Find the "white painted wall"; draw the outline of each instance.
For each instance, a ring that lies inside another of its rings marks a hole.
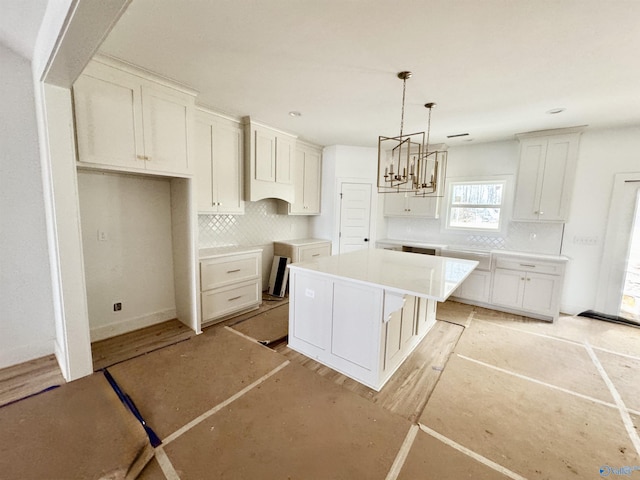
[[[603,249],[615,173],[640,172],[640,127],[601,130],[586,129],[581,138],[574,189],[569,218],[562,233],[562,225],[539,223],[517,222],[517,230],[512,224],[509,242],[525,251],[558,250],[550,253],[562,253],[570,258],[566,273],[561,306],[561,312],[573,314],[590,309],[596,309],[600,272],[608,266],[602,265]],[[518,163],[518,141],[506,141],[449,148],[448,178],[503,174],[512,175],[514,182]],[[429,241],[446,244],[456,240],[442,231],[439,220],[386,219],[385,235],[393,238]],[[595,245],[582,245],[573,242],[576,236],[596,236],[598,240]],[[531,233],[536,234],[537,239],[529,240]],[[462,236],[457,240],[462,243],[467,240]]]
[[[312,236],[318,238],[332,239],[332,251],[335,253],[339,251],[339,212],[340,207],[339,198],[340,186],[342,182],[359,182],[372,184],[372,191],[376,192],[377,178],[377,148],[336,145],[323,148],[322,179],[321,214],[312,218],[310,227]],[[371,244],[373,245],[377,237],[379,216],[377,211],[378,201],[378,195],[373,195],[371,227]]]
[[[87,297],[92,341],[112,336],[170,319],[176,316],[172,242],[171,197],[171,184],[169,179],[90,172],[79,172],[78,177]],[[122,311],[114,313],[112,305],[117,302],[122,302]],[[104,232],[105,240],[99,240],[99,232]]]
[[[43,196],[33,82],[30,62],[0,44],[0,64],[2,68],[2,87],[0,91],[0,109],[4,116],[0,132],[0,286],[0,331],[0,368],[53,353],[55,336],[51,276],[49,265]]]
[[[586,129],[582,135],[574,189],[569,219],[566,225],[562,253],[571,258],[567,268],[561,307],[562,311],[575,314],[588,309],[596,309],[598,294],[598,282],[601,272],[607,269],[601,263],[603,256],[603,250],[615,173],[625,173],[640,172],[640,126],[624,128],[593,131]],[[598,240],[596,245],[582,245],[574,243],[575,236],[596,236]]]

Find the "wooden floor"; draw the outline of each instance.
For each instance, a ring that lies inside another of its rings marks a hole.
[[[0,370],[0,407],[21,399],[38,393],[44,390],[64,384],[65,381],[61,374],[57,361],[54,355],[49,356],[37,359],[17,365],[6,368]]]
[[[433,328],[382,389],[378,392],[289,348],[284,341],[273,348],[293,362],[298,363],[324,377],[404,418],[412,422],[419,418],[430,396],[433,391],[451,353],[464,330],[462,326],[442,321],[437,321]]]
[[[195,335],[193,331],[177,320],[172,320],[100,341],[92,343],[93,369],[97,371],[129,359],[187,340]],[[0,407],[45,390],[66,383],[62,375],[54,354],[44,357],[6,368],[0,370]],[[224,320],[214,324],[204,325],[202,329],[217,328],[237,323],[281,305],[288,303],[288,297],[282,298],[264,294],[263,302],[259,308]]]

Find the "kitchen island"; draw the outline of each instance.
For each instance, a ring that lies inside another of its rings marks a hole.
[[[479,263],[475,261],[377,249],[367,249],[290,265],[289,347],[378,391],[416,347],[434,324],[437,302],[444,302]]]

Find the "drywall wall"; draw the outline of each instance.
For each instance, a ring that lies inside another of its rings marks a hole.
[[[322,179],[321,215],[313,217],[311,221],[311,233],[313,237],[332,240],[332,250],[335,255],[339,250],[339,240],[340,212],[339,193],[341,189],[341,183],[348,182],[371,183],[372,191],[376,191],[377,153],[377,148],[338,145],[323,148]],[[375,243],[379,229],[378,224],[379,217],[377,212],[378,200],[378,195],[373,195],[371,210],[371,246]]]
[[[171,185],[168,179],[149,177],[84,171],[78,173],[78,178],[87,298],[92,341],[105,338],[174,318],[176,314],[172,244]],[[114,303],[122,303],[122,311],[114,311]]]
[[[562,253],[571,259],[567,269],[561,307],[562,311],[575,314],[588,309],[595,309],[599,299],[598,283],[601,272],[606,269],[602,262],[604,245],[615,174],[640,172],[640,126],[615,129],[599,130],[586,129],[581,138],[579,155],[576,172],[576,179],[571,204],[569,219],[566,225]],[[584,243],[580,239],[587,238],[594,240]]]
[[[598,286],[600,273],[605,266],[601,265],[610,204],[615,173],[640,172],[640,127],[617,128],[619,129],[593,130],[587,128],[582,135],[578,157],[575,182],[569,218],[565,225],[544,223],[511,222],[506,236],[498,247],[526,251],[567,255],[570,259],[567,269],[561,302],[561,312],[573,314],[595,308],[598,302]],[[518,141],[505,141],[450,148],[447,176],[477,176],[497,174],[514,175],[514,182],[518,163]],[[386,235],[390,237],[447,244],[453,242],[480,247],[485,239],[478,235],[454,237],[441,230],[441,220],[391,218],[386,220]],[[585,245],[584,238],[591,239]]]
[[[44,204],[32,75],[30,63],[0,44],[0,64],[2,68],[2,87],[0,91],[0,109],[6,117],[0,128],[0,234],[0,284],[2,288],[0,295],[0,368],[53,353],[55,332],[52,294],[44,210]]]
[[[446,215],[446,199],[442,198],[439,219],[425,219],[389,217],[385,219],[387,238],[402,239],[431,243],[488,249],[505,249],[559,255],[562,242],[562,224],[557,224],[522,222],[507,222],[506,229],[501,233],[463,232],[445,229]],[[446,175],[448,180],[459,178],[469,179],[496,176],[503,176],[507,181],[505,212],[508,218],[511,209],[518,165],[519,145],[516,140],[479,144],[466,144],[449,148],[448,161]]]

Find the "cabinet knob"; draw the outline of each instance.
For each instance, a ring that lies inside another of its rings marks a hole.
[[[145,160],[146,158],[145,156],[141,155],[136,155],[136,158],[139,160]]]
[[[544,215],[544,212],[542,211],[539,212],[540,215]]]
[[[526,279],[523,277],[521,277],[521,280],[523,281]]]
[[[369,238],[364,238],[364,242],[369,242]]]

